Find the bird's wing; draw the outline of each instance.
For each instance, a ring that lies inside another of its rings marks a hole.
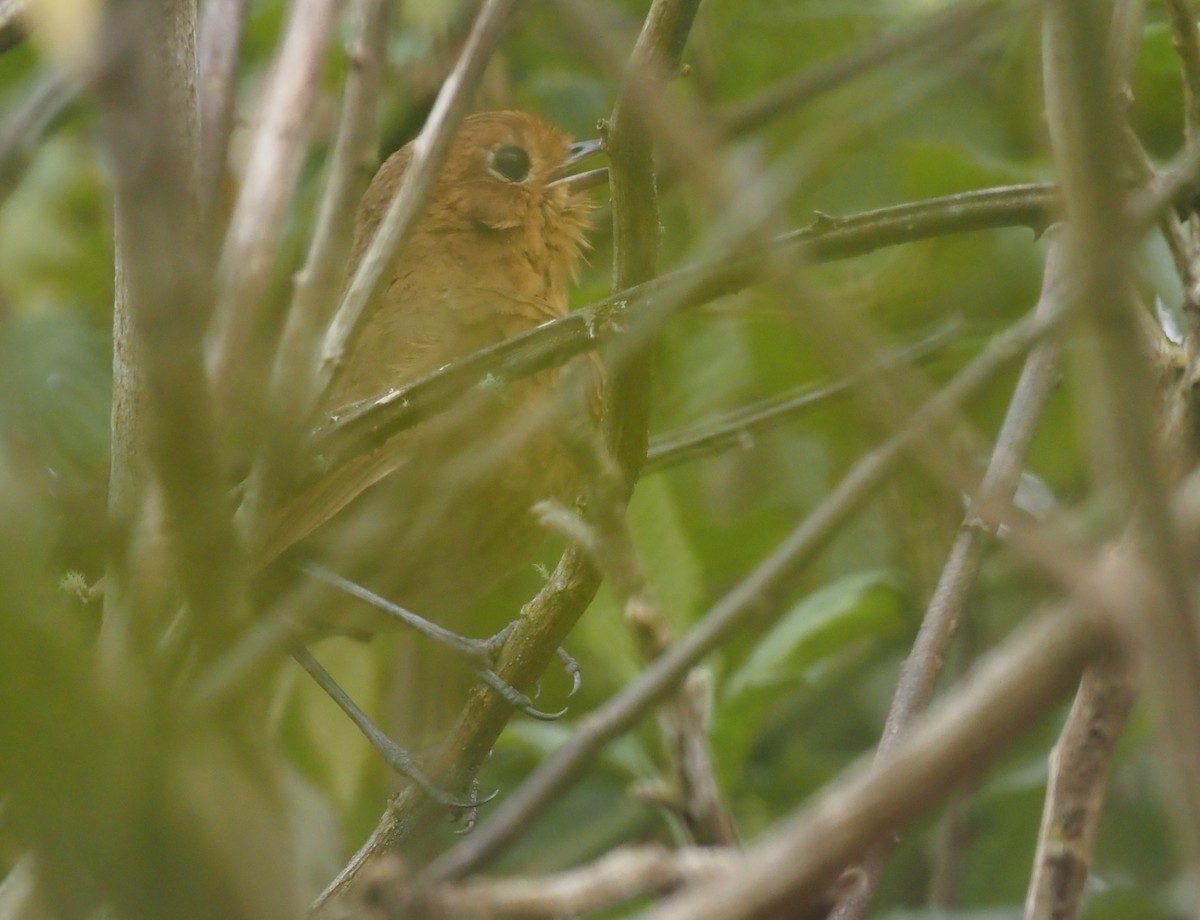
[[[256,568],[264,567],[298,543],[337,514],[361,494],[405,463],[405,456],[389,442],[367,454],[353,459],[305,487],[281,507],[266,512],[251,543]]]

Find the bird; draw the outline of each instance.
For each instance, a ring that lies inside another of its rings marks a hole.
[[[558,371],[549,370],[488,393],[472,392],[459,406],[403,432],[267,513],[251,550],[264,563],[287,551],[311,558],[439,625],[463,633],[472,607],[509,574],[531,560],[544,535],[529,509],[541,499],[573,500],[579,477],[559,426],[535,424],[539,416],[556,410]],[[574,142],[566,132],[525,111],[496,111],[465,117],[419,220],[378,302],[363,316],[323,396],[318,415],[326,419],[346,407],[412,381],[466,355],[564,315],[587,250],[591,182],[572,180],[570,170],[599,144]],[[448,663],[428,645],[409,657],[406,680],[413,684],[402,744],[429,747],[463,694],[447,691]],[[359,207],[349,262],[350,274],[360,261],[413,157],[411,143],[390,156],[373,176]],[[380,614],[362,605],[330,605],[327,595],[304,614],[314,635],[333,633],[370,634],[380,628]],[[594,395],[579,407],[577,422],[594,423]],[[431,679],[442,682],[435,694],[420,683]]]

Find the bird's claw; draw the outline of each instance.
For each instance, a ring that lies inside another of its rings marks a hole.
[[[563,666],[564,671],[572,680],[572,687],[568,694],[568,698],[572,697],[578,693],[582,686],[582,671],[578,661],[571,656],[561,645],[557,650],[557,656]]]
[[[533,718],[544,721],[555,721],[567,712],[565,707],[560,711],[551,713],[539,709],[534,706],[530,698],[491,670],[486,668],[476,668],[475,673],[483,682],[512,706],[523,713]]]
[[[472,779],[469,792],[471,805],[457,817],[462,823],[462,827],[455,832],[461,835],[471,832],[476,825],[478,817],[478,807],[489,803],[498,796],[498,790],[491,793],[487,798],[480,800],[478,796],[480,782],[477,777]]]
[[[474,796],[466,800],[461,800],[437,786],[418,766],[410,754],[402,748],[389,740],[389,743],[375,745],[385,760],[394,771],[410,780],[430,798],[444,807],[461,810],[474,811],[480,803]]]

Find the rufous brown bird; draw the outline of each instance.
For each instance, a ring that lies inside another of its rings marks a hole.
[[[555,372],[548,371],[489,393],[470,393],[461,406],[405,432],[293,499],[268,520],[255,551],[264,562],[312,532],[299,551],[422,616],[458,632],[466,631],[463,617],[482,596],[531,556],[543,536],[529,510],[541,498],[572,499],[577,479],[559,426],[534,423],[556,409]],[[567,311],[569,287],[583,260],[589,203],[583,184],[568,177],[573,164],[595,145],[573,145],[570,136],[530,114],[504,110],[465,118],[422,216],[378,305],[364,316],[325,395],[322,410],[327,414],[415,379],[469,353],[559,317]],[[384,162],[365,193],[358,215],[351,270],[364,253],[411,159],[408,145]],[[433,685],[414,688],[405,701],[431,701],[444,712],[449,694],[435,675]],[[404,745],[428,745],[429,718],[416,714]],[[409,680],[428,681],[437,652],[425,646]],[[368,618],[351,628],[373,631],[378,615],[359,605]],[[330,629],[346,631],[346,613],[339,609]]]

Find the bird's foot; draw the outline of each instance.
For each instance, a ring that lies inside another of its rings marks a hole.
[[[393,770],[411,781],[433,800],[446,807],[464,811],[473,817],[479,805],[485,804],[494,798],[495,794],[480,802],[477,793],[477,787],[473,785],[469,799],[461,800],[437,786],[421,769],[413,756],[378,728],[374,723],[334,680],[319,662],[304,647],[293,650],[293,657],[313,678],[316,682],[339,706],[355,724]]]
[[[368,604],[390,617],[397,620],[435,642],[458,653],[470,662],[473,671],[479,679],[520,712],[538,720],[553,721],[565,714],[566,708],[556,712],[547,712],[536,707],[530,697],[499,676],[492,667],[515,625],[511,623],[494,635],[483,640],[466,637],[440,626],[373,592],[363,586],[314,563],[303,563],[300,567],[308,575]],[[568,696],[573,696],[581,687],[581,672],[577,662],[560,647],[558,656],[566,672],[572,679],[572,688]]]

